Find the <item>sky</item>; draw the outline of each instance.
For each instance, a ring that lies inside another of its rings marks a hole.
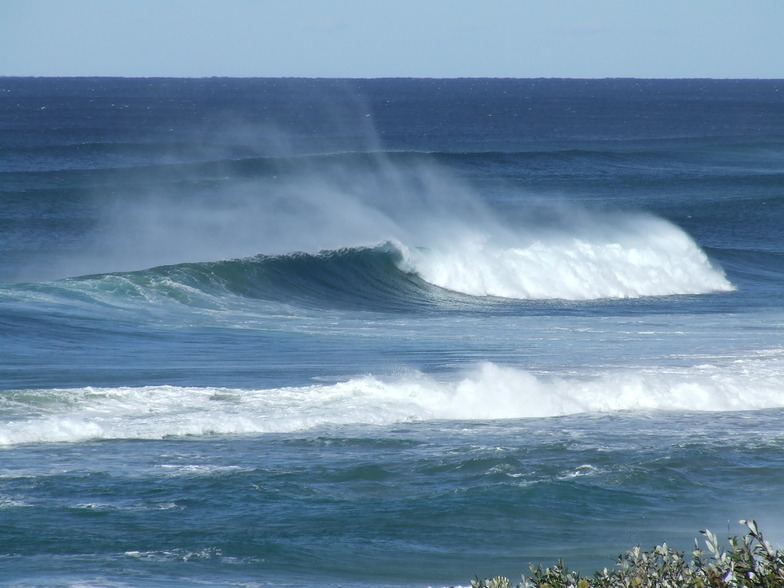
[[[0,0],[0,76],[251,77],[495,77],[784,78],[784,0]]]

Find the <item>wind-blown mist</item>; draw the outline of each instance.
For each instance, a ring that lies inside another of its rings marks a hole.
[[[119,199],[105,211],[99,258],[86,261],[89,271],[132,270],[168,264],[242,258],[259,254],[276,255],[395,243],[401,253],[400,268],[442,288],[470,295],[530,299],[588,299],[700,293],[731,290],[732,286],[684,231],[663,220],[639,214],[602,213],[538,201],[528,214],[523,208],[511,222],[487,207],[473,190],[443,167],[404,155],[342,153],[307,157],[271,158],[243,162],[267,172],[251,179],[232,179],[228,168],[223,179],[207,182],[181,181],[170,189]],[[541,207],[548,208],[548,223],[540,223]]]
[[[299,251],[313,253],[326,249],[370,245],[394,239],[419,247],[446,233],[464,228],[469,221],[488,227],[493,216],[467,189],[443,170],[431,165],[410,162],[394,163],[382,155],[338,155],[265,160],[258,164],[275,166],[272,172],[250,180],[225,179],[203,187],[195,182],[192,188],[145,194],[119,200],[107,211],[105,237],[107,250],[111,256],[122,258],[135,269],[168,263],[189,262],[236,258],[259,254],[275,255]]]

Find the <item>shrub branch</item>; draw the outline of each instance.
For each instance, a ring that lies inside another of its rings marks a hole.
[[[530,575],[523,577],[521,582],[513,585],[508,578],[500,576],[482,579],[477,578],[470,583],[473,588],[736,588],[744,587],[765,588],[784,588],[784,550],[776,550],[764,538],[754,520],[739,521],[748,528],[746,534],[740,538],[734,537],[729,538],[729,550],[722,549],[715,534],[707,530],[702,532],[706,551],[700,548],[697,539],[689,561],[683,552],[669,548],[665,542],[649,551],[642,551],[638,545],[619,557],[615,568],[595,572],[592,576],[582,576],[576,572],[569,571],[562,560],[552,567],[543,568],[541,564],[529,565]]]

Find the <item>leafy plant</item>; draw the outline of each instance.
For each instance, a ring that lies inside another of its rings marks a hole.
[[[696,588],[784,588],[784,550],[776,550],[764,538],[755,521],[739,521],[748,528],[746,534],[742,538],[729,537],[729,550],[722,549],[715,534],[707,530],[703,532],[707,553],[700,548],[697,539],[689,561],[683,552],[669,548],[665,542],[648,551],[635,547],[620,556],[614,569],[598,571],[589,577],[568,570],[562,560],[552,567],[543,568],[541,564],[529,566],[531,574],[515,585],[507,578],[501,576],[483,579],[476,578],[471,584],[472,588]]]

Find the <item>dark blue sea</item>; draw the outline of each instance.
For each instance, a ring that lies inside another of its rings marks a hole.
[[[468,585],[475,575],[520,577],[533,561],[592,573],[637,544],[647,549],[661,542],[689,551],[704,528],[723,536],[742,534],[739,519],[755,519],[773,544],[784,544],[784,80],[332,79],[217,79],[0,78],[0,584],[14,587],[335,586],[355,588]]]

